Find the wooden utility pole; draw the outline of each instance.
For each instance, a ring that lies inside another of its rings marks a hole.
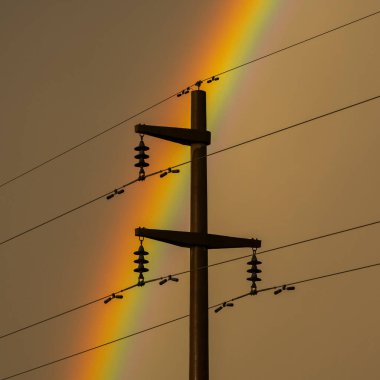
[[[207,247],[201,246],[195,246],[190,248],[190,357],[189,380],[209,380],[209,374],[208,308],[208,251]],[[200,233],[207,235],[208,231],[207,186],[207,147],[205,143],[196,143],[191,145],[191,213],[190,232]],[[199,90],[191,92],[191,130],[206,131],[206,92]]]

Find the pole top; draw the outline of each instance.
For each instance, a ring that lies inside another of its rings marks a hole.
[[[198,94],[202,93],[206,94],[206,91],[202,90],[201,91],[198,87],[198,89],[192,90],[191,93],[200,93]]]

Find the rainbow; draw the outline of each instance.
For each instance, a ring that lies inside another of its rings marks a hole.
[[[215,42],[212,48],[200,45],[198,62],[202,65],[196,69],[202,78],[212,75],[251,59],[270,32],[270,27],[274,22],[280,7],[280,2],[273,0],[246,0],[236,2],[232,1],[223,3],[214,18],[215,22],[207,27],[207,32]],[[167,209],[168,204],[180,204],[189,181],[185,176],[176,177],[176,181],[170,181],[170,190],[166,181],[150,180],[136,185],[126,190],[130,203],[136,204],[135,210],[143,216],[144,220],[134,217],[127,217],[131,210],[126,208],[120,211],[122,221],[117,231],[113,230],[113,237],[106,240],[112,241],[111,245],[105,243],[104,249],[109,252],[122,252],[123,257],[118,259],[117,265],[111,265],[105,261],[102,270],[94,274],[96,281],[102,283],[102,292],[115,290],[115,283],[121,288],[136,283],[137,276],[132,276],[134,267],[130,253],[138,248],[137,238],[131,238],[137,219],[140,225],[152,228],[165,228],[163,221],[181,222],[181,217],[174,207]],[[89,380],[102,380],[125,379],[125,373],[129,374],[128,378],[138,378],[139,355],[143,355],[142,348],[134,342],[133,344],[122,344],[122,351],[118,343],[82,356],[70,362],[67,378]],[[87,345],[79,348],[84,349],[89,346],[103,343],[106,329],[108,341],[144,327],[144,310],[152,300],[142,299],[139,289],[127,293],[125,299],[112,309],[105,308],[78,333],[83,336]],[[218,127],[225,116],[224,105],[230,102],[240,84],[240,73],[236,71],[226,87],[219,82],[215,91],[210,88],[212,96],[208,96],[208,129],[214,133],[218,130],[218,139],[228,132]],[[173,144],[169,157],[161,157],[162,162],[180,163],[187,160],[190,152]],[[151,266],[161,266],[155,269],[165,270],[165,255],[161,255],[160,264],[151,257]],[[149,251],[154,250],[159,256],[161,247],[154,247],[153,242],[149,242]],[[222,34],[219,20],[225,20]],[[146,199],[142,205],[138,207],[139,199]],[[102,341],[94,341],[94,337],[101,336]],[[78,350],[77,344],[73,348],[73,352]],[[115,235],[121,238],[115,240]],[[79,338],[75,343],[83,340]],[[103,270],[109,268],[108,272]]]

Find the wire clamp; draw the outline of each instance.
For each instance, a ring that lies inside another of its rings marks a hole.
[[[228,307],[232,307],[235,305],[231,302],[225,301],[227,302],[224,302],[213,311],[216,313],[220,312],[223,308]]]
[[[160,174],[160,178],[162,178],[169,174],[169,173],[173,173],[175,174],[180,172],[180,170],[178,169],[173,169],[169,167],[169,168],[164,171]]]
[[[161,282],[160,280],[159,285],[163,285],[169,281],[178,282],[179,282],[179,279],[175,277],[174,277],[171,275],[168,276],[168,277],[161,279]]]
[[[191,88],[190,87],[186,87],[188,88],[182,90],[181,92],[177,93],[177,97],[181,97],[181,96],[189,93]]]
[[[288,291],[292,291],[295,290],[295,286],[282,285],[284,286],[280,287],[274,291],[274,295],[277,295],[286,290]]]
[[[123,295],[119,294],[112,293],[111,296],[110,296],[106,299],[104,300],[104,304],[110,303],[109,302],[113,299],[123,299]]]
[[[108,195],[107,195],[106,199],[108,200],[112,199],[115,195],[119,195],[124,193],[124,189],[120,188],[122,189],[115,189],[113,193],[111,193]]]
[[[145,280],[143,274],[141,273],[138,278],[138,281],[137,286],[140,287],[144,286],[145,284]]]
[[[220,78],[216,76],[212,76],[211,78],[207,80],[207,83],[211,83],[215,81],[218,81],[219,79]]]
[[[198,90],[199,90],[203,82],[202,80],[198,80],[195,84],[196,87],[197,85]]]

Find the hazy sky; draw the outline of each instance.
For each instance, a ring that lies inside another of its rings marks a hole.
[[[129,117],[201,79],[380,10],[380,0],[268,0],[257,3],[261,17],[246,16],[253,0],[136,1],[0,0],[0,99],[1,183]],[[379,103],[377,99],[276,135],[209,157],[209,232],[262,240],[262,250],[380,220],[379,140]],[[380,378],[378,355],[380,348],[379,266],[299,285],[295,291],[274,296],[270,291],[235,302],[235,306],[210,315],[210,380],[250,379],[343,380]],[[1,297],[0,336],[136,283],[132,253],[139,247],[134,227],[187,230],[189,226],[189,166],[183,166],[180,174],[155,177],[127,188],[125,193],[109,201],[102,199],[60,219],[0,246],[0,291]],[[212,134],[211,152],[372,97],[380,95],[380,14],[224,75],[218,81],[201,87],[207,92],[208,124]],[[0,189],[1,241],[137,178],[133,148],[139,141],[133,127],[136,123],[189,127],[190,95],[168,101]],[[182,275],[179,283],[153,284],[124,293],[124,299],[95,304],[40,325],[0,339],[0,379],[188,314],[189,276]],[[30,380],[57,380],[186,379],[188,375],[188,318],[17,377]],[[380,262],[378,240],[380,224],[263,255],[261,289]],[[248,292],[246,259],[209,268],[209,298],[210,306]],[[143,245],[150,254],[148,279],[188,270],[188,250],[146,240]],[[188,159],[189,149],[146,137],[152,170],[162,169]],[[210,263],[251,254],[249,249],[209,251]]]

